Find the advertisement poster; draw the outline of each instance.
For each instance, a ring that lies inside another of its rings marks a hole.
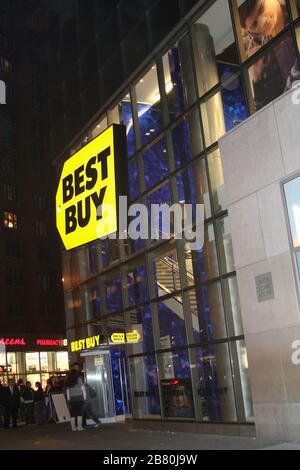
[[[190,379],[174,379],[172,380],[162,380],[161,385],[164,413],[165,417],[172,418],[194,418],[195,416],[193,400],[192,385]]]
[[[64,394],[52,394],[51,396],[55,409],[58,421],[58,423],[62,423],[71,421],[70,413],[66,401]]]
[[[241,0],[238,2],[239,8],[239,15],[240,25],[236,25],[242,29],[244,53],[244,59],[248,58],[259,50],[263,46],[280,33],[289,23],[288,12],[286,2],[286,0]]]
[[[264,54],[258,58],[256,62],[248,68],[248,72],[254,111],[257,111],[292,87],[294,82],[300,80],[300,72],[296,52],[294,48],[292,38],[288,36],[278,42]],[[243,49],[242,54],[246,60],[257,52],[274,38],[288,26],[289,20],[286,0],[241,0],[238,2],[239,22],[238,28],[241,28],[243,41]]]

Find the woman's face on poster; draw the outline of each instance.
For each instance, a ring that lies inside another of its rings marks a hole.
[[[267,36],[272,35],[272,33],[276,27],[279,17],[281,13],[280,3],[276,0],[257,0],[254,8],[248,16],[245,21],[245,28],[250,34],[262,36]]]

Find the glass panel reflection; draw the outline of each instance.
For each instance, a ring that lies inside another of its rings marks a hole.
[[[203,421],[222,422],[236,422],[237,418],[235,402],[234,388],[232,378],[231,364],[228,347],[228,343],[212,345],[204,348],[195,348],[195,355],[196,367],[198,375],[198,387],[197,392],[201,399],[202,405],[201,413]]]
[[[193,330],[195,342],[206,342],[215,339],[219,339],[227,337],[221,287],[220,281],[200,287],[198,286],[189,292],[190,313],[192,317]]]
[[[137,419],[149,418],[152,419],[161,419],[161,413],[158,380],[156,360],[155,361],[155,356],[145,356],[143,357],[129,358],[129,366],[131,381],[130,379],[132,393],[133,411],[133,417]]]
[[[136,85],[137,109],[139,120],[140,133],[142,145],[144,145],[155,137],[160,131],[162,127],[162,123],[161,100],[158,82],[156,65],[153,65],[149,71],[144,76]]]

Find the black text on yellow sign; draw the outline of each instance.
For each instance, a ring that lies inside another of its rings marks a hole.
[[[118,187],[118,176],[121,172],[120,165],[125,158],[124,153],[124,143],[125,139],[123,126],[113,125],[96,138],[65,162],[62,172],[56,196],[56,209],[57,227],[63,242],[67,250],[74,248],[117,232],[118,226],[118,214],[117,193],[126,191]]]

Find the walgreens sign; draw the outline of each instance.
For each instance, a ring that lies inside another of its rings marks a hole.
[[[24,338],[0,338],[0,345],[9,346],[26,346],[27,344]]]

